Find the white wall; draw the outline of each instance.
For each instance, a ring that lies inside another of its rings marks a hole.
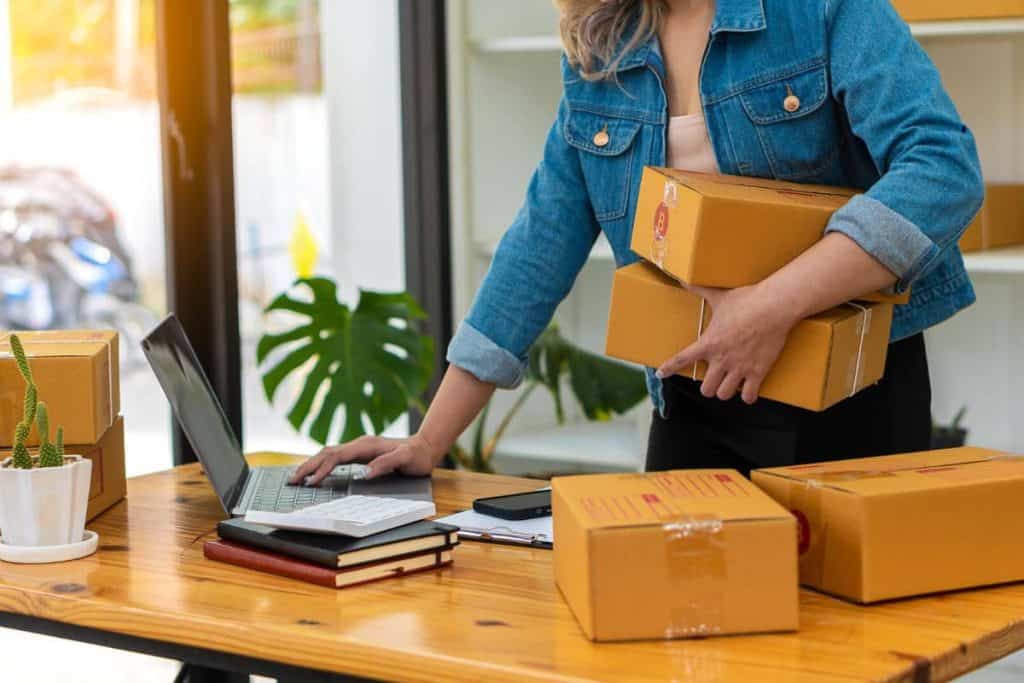
[[[1024,453],[1024,384],[1024,273],[971,273],[978,299],[974,306],[925,334],[933,387],[933,413],[938,421],[946,422],[965,404],[969,410],[965,419],[970,443]],[[964,120],[975,134],[986,182],[1024,182],[1024,35],[984,36],[969,38],[929,38],[921,41],[935,63]]]

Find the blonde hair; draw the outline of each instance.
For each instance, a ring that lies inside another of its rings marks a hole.
[[[563,46],[571,66],[577,69],[585,80],[598,80],[613,79],[617,67],[624,55],[648,40],[657,32],[666,9],[664,0],[553,0],[560,11],[560,30]],[[631,27],[633,33],[627,37],[623,35]]]

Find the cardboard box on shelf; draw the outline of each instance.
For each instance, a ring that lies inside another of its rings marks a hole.
[[[64,426],[65,444],[92,444],[97,442],[113,423],[120,410],[118,339],[116,332],[95,330],[62,330],[37,332],[17,332],[28,354],[33,376],[39,392],[39,399],[47,403],[52,423]],[[24,384],[10,351],[9,334],[5,333],[0,336],[0,447],[10,447],[13,443],[13,432],[23,413]],[[38,445],[38,434],[34,425],[27,445]]]
[[[761,386],[762,397],[817,411],[823,410],[877,382],[884,372],[893,308],[891,304],[865,302],[842,306],[801,321],[794,327],[780,356]],[[710,305],[649,264],[641,262],[617,270],[614,275],[606,345],[607,355],[653,367],[658,366],[695,341],[711,319]],[[681,374],[702,380],[706,368],[701,362],[696,369],[690,368]]]
[[[585,634],[596,641],[674,638],[727,634],[796,630],[798,626],[798,599],[796,553],[796,525],[794,517],[733,470],[693,470],[652,473],[631,473],[557,477],[552,482],[552,511],[555,537],[554,560],[556,582]]]
[[[745,177],[709,175],[664,168],[644,167],[631,237],[631,250],[681,282],[702,286],[732,288],[756,284],[780,269],[820,240],[833,213],[846,204],[858,191],[849,189]],[[892,303],[904,303],[909,300],[909,292],[898,295],[875,293],[863,298]]]
[[[978,215],[965,231],[959,243],[960,250],[964,253],[986,249],[992,249],[1024,244],[1024,184],[994,183],[986,185],[986,195],[984,203]]]
[[[91,520],[124,498],[126,493],[125,454],[123,417],[118,416],[114,423],[95,444],[80,445],[67,444],[64,451],[69,455],[79,455],[92,461],[91,483],[87,513],[87,520]],[[11,455],[10,449],[0,450],[0,462]]]
[[[1018,17],[1024,16],[1024,0],[977,0],[973,2],[965,2],[961,0],[893,0],[893,4],[904,20],[909,22],[917,21],[966,20]]]
[[[800,528],[799,562],[801,583],[828,593],[864,603],[1024,579],[1024,553],[1020,552],[1024,529],[1024,517],[1020,513],[1020,502],[1024,496],[1024,456],[1012,456],[993,450],[968,447],[936,451],[759,470],[752,472],[753,482],[797,516]]]
[[[979,251],[985,248],[983,222],[984,206],[978,214],[967,227],[961,237],[958,244],[961,253],[967,253]]]

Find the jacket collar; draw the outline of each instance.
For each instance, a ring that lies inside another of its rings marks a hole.
[[[763,0],[717,0],[715,14],[711,28],[712,35],[724,32],[751,32],[763,30],[767,27],[764,9]],[[622,58],[615,71],[620,72],[647,65],[653,61],[652,57],[657,57],[660,66],[660,48],[655,34],[645,43],[638,46]]]
[[[764,30],[767,26],[764,11],[763,0],[717,0],[716,11],[711,30],[712,34],[723,32],[748,32]]]

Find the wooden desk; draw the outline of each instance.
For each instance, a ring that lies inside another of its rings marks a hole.
[[[203,560],[201,544],[212,536],[222,511],[197,465],[130,480],[128,498],[90,526],[101,534],[101,552],[73,563],[37,566],[0,565],[0,624],[196,662],[200,665],[283,677],[312,674],[315,680],[335,680],[296,667],[370,678],[412,680],[580,680],[807,681],[944,681],[1024,646],[1024,584],[859,608],[806,590],[803,594],[800,633],[684,641],[595,644],[585,640],[552,581],[551,551],[465,542],[457,549],[454,567],[338,592]],[[444,513],[469,506],[473,498],[536,488],[536,481],[439,471],[434,478],[438,509]]]

